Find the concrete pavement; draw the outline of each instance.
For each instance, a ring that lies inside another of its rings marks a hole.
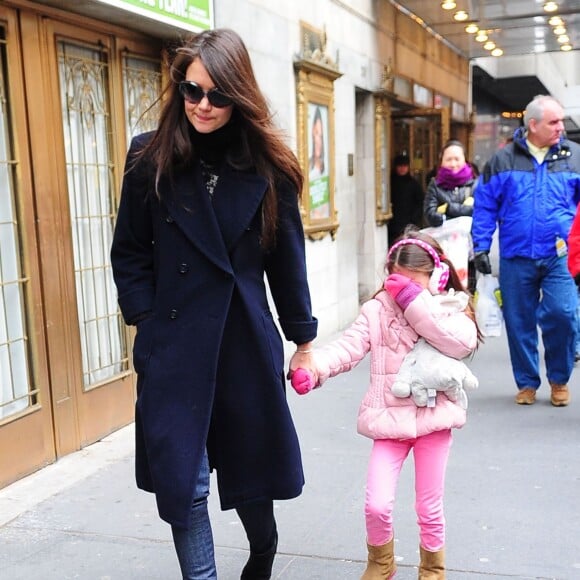
[[[448,470],[446,499],[448,580],[486,580],[543,579],[574,580],[580,579],[580,388],[577,370],[571,380],[573,399],[569,408],[551,408],[547,383],[542,384],[536,405],[524,408],[513,403],[515,391],[504,337],[488,339],[469,364],[480,381],[480,389],[470,394],[469,421],[464,429],[456,431]],[[168,525],[158,520],[153,497],[136,489],[133,478],[133,429],[132,425],[0,491],[0,580],[176,580],[180,577]],[[368,359],[356,369],[332,380],[309,396],[300,397],[290,390],[288,395],[301,439],[307,483],[301,498],[275,504],[281,540],[273,577],[285,580],[359,580],[366,562],[363,508],[366,464],[372,443],[355,433],[357,408],[369,378]],[[418,536],[414,506],[412,458],[408,460],[401,476],[395,513],[398,580],[417,578]],[[243,531],[233,512],[220,512],[215,494],[210,501],[220,580],[237,580],[248,554]]]

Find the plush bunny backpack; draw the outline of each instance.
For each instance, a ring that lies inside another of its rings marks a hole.
[[[396,396],[402,398],[412,396],[415,403],[418,407],[435,407],[437,392],[442,392],[452,401],[456,403],[464,409],[468,407],[466,389],[474,389],[478,387],[478,380],[469,369],[466,364],[461,361],[445,355],[433,347],[421,337],[412,349],[405,357],[397,375],[396,379],[391,388],[391,392]]]

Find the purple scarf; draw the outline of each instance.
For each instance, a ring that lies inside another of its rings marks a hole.
[[[454,189],[456,187],[460,187],[474,178],[473,171],[470,165],[467,162],[462,168],[455,172],[450,169],[444,167],[440,167],[436,176],[436,181],[437,185],[445,189],[450,190]]]

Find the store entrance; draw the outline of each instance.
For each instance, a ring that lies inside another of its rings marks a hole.
[[[48,9],[40,15],[26,3],[19,9],[0,6],[0,126],[0,399],[0,488],[63,455],[90,444],[133,420],[135,378],[129,361],[131,338],[120,316],[110,267],[109,252],[127,143],[133,133],[150,129],[146,113],[161,91],[160,43],[152,39],[110,29],[108,25]]]
[[[449,109],[445,107],[440,109],[415,109],[398,112],[393,110],[391,114],[392,124],[392,150],[394,155],[407,154],[411,161],[411,171],[425,189],[427,185],[427,177],[430,171],[436,167],[442,144],[449,139],[450,132],[449,117]]]

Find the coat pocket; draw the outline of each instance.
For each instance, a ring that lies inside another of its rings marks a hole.
[[[263,313],[263,323],[267,341],[271,357],[272,367],[276,375],[283,373],[284,367],[284,354],[282,341],[271,312],[268,311]]]
[[[137,332],[133,346],[133,365],[136,373],[140,374],[144,372],[147,366],[148,361],[150,357],[153,335],[153,316],[150,316],[141,321],[137,325]]]

